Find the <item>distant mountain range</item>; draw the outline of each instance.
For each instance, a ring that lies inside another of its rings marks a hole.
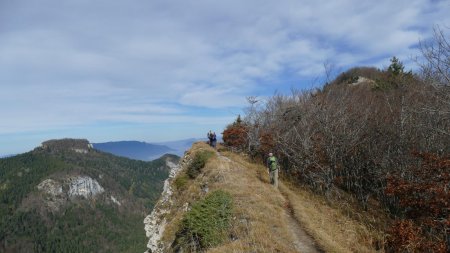
[[[189,139],[168,142],[154,143],[149,143],[137,141],[120,141],[100,143],[93,143],[93,147],[98,150],[116,155],[138,160],[149,161],[156,159],[166,154],[173,154],[179,156],[183,156],[184,152],[191,147],[193,143],[202,139],[191,138]]]
[[[11,157],[0,159],[0,252],[130,252],[142,252],[146,243],[142,222],[146,214],[151,211],[163,188],[164,181],[168,176],[170,168],[178,162],[179,157],[172,155],[166,155],[150,162],[134,160],[116,156],[92,148],[87,140],[65,139],[47,141],[32,151]]]
[[[170,153],[175,153],[175,150],[168,147],[164,145],[152,144],[144,142],[134,141],[116,141],[118,142],[94,143],[92,144],[95,149],[110,153],[119,156],[126,157],[132,159],[147,161],[153,160],[165,154]]]
[[[180,156],[180,157],[183,156],[184,152],[189,149],[191,148],[193,143],[199,141],[206,141],[206,138],[191,138],[187,139],[174,141],[155,143],[156,144],[163,145],[175,150],[175,152],[171,154],[174,154]]]
[[[98,150],[120,156],[132,159],[146,161],[151,161],[157,159],[166,154],[173,154],[181,157],[185,154],[183,153],[190,148],[194,142],[201,141],[206,141],[206,138],[190,138],[186,139],[174,141],[160,142],[151,143],[139,141],[116,141],[100,143],[93,143],[93,147]],[[0,159],[5,158],[12,157],[18,154],[11,154],[7,155],[0,155]]]
[[[11,157],[16,155],[14,154],[10,154],[8,155],[0,155],[0,158],[6,158]]]

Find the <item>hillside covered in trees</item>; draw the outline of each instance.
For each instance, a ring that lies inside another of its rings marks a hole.
[[[0,159],[0,252],[136,252],[145,247],[146,240],[144,235],[142,222],[146,214],[152,209],[162,190],[164,181],[168,176],[169,168],[166,161],[178,162],[179,157],[168,155],[151,162],[138,161],[120,157],[98,151],[92,148],[87,140],[64,139],[48,141],[32,151],[12,157]]]
[[[450,49],[448,36],[438,27],[434,30],[434,41],[421,43],[422,56],[417,73],[406,71],[399,59],[393,57],[388,68],[356,67],[342,73],[319,89],[304,91],[293,91],[290,95],[277,94],[262,102],[255,97],[249,98],[250,105],[245,114],[227,127],[223,134],[224,143],[233,149],[246,152],[255,159],[265,159],[269,150],[279,157],[284,175],[292,179],[299,185],[307,186],[315,192],[331,200],[344,201],[343,194],[351,194],[363,209],[382,208],[390,217],[385,228],[388,235],[385,239],[384,249],[388,252],[449,252],[450,246]]]

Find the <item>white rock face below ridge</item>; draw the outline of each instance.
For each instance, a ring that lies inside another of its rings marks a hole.
[[[72,150],[76,152],[76,153],[87,154],[89,151],[86,149],[81,149],[73,148]]]
[[[37,186],[38,190],[42,191],[50,195],[62,197],[67,196],[71,197],[76,196],[81,196],[87,198],[91,198],[95,196],[104,192],[104,188],[94,179],[88,176],[75,176],[64,179],[64,183],[62,183],[52,179],[45,179]],[[68,187],[69,189],[67,193],[63,192],[63,185]],[[114,198],[113,202],[117,203],[118,201]]]
[[[96,195],[104,192],[104,188],[94,179],[90,177],[86,176],[78,176],[70,178],[69,179],[69,189],[68,193],[69,197],[77,196],[81,196],[86,198],[90,198],[95,196]]]
[[[165,180],[164,184],[164,188],[161,197],[155,206],[151,214],[146,217],[144,221],[145,227],[146,235],[149,239],[147,246],[148,250],[145,252],[158,253],[162,253],[163,249],[161,248],[160,241],[165,229],[167,222],[164,216],[168,211],[170,207],[171,203],[170,197],[173,193],[171,185],[171,181],[177,174],[180,170],[181,166],[170,161],[166,161],[167,166],[171,168],[169,174],[169,178]]]
[[[64,205],[72,198],[76,196],[80,196],[89,199],[95,198],[99,194],[103,193],[105,191],[103,187],[94,179],[90,177],[86,176],[73,176],[58,180],[52,179],[46,179],[37,185],[37,189],[45,194],[42,196],[42,200],[50,210],[54,211],[58,211],[60,207]],[[116,204],[120,206],[122,204],[115,198],[111,200]]]

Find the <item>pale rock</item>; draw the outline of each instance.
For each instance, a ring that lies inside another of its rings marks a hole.
[[[162,194],[159,200],[155,206],[151,214],[146,217],[144,221],[145,227],[146,235],[149,239],[147,247],[150,250],[146,252],[160,253],[164,250],[160,242],[166,226],[167,222],[165,215],[169,212],[172,202],[170,198],[172,196],[173,192],[171,185],[172,180],[178,173],[181,169],[181,165],[168,161],[166,161],[167,166],[170,167],[169,178],[165,180]]]
[[[85,198],[90,198],[96,196],[94,195],[100,194],[104,192],[104,188],[94,179],[90,177],[86,176],[77,176],[69,178],[69,189],[68,193],[69,197],[77,196],[81,196]]]
[[[88,150],[86,149],[73,148],[71,149],[77,153],[86,154],[88,153]]]
[[[354,86],[359,85],[363,83],[368,83],[373,84],[376,82],[371,79],[365,77],[359,76],[358,75],[358,79],[354,82],[350,84]]]
[[[182,210],[185,212],[189,211],[190,210],[189,206],[189,202],[188,204],[187,202],[183,204]]]
[[[64,205],[69,200],[68,197],[81,196],[85,198],[92,198],[99,194],[104,192],[103,188],[96,180],[91,178],[87,176],[71,176],[73,177],[68,177],[63,180],[58,181],[51,179],[46,179],[39,183],[37,187],[39,191],[44,192],[46,195],[43,196],[43,201],[50,210],[55,211],[59,211],[60,207]],[[121,206],[120,202],[115,199],[114,198],[113,202]],[[63,190],[68,188],[68,191]]]
[[[63,193],[63,189],[62,184],[52,179],[47,179],[43,181],[37,186],[38,190],[43,192],[48,195],[43,197],[43,201],[49,209],[56,212],[59,211],[60,207],[65,204],[65,196]]]
[[[38,190],[42,191],[50,195],[55,196],[62,195],[63,192],[62,185],[56,181],[51,179],[47,179],[43,181],[37,186]]]
[[[115,197],[111,195],[111,197],[110,197],[113,202],[119,206],[121,206],[121,204]]]

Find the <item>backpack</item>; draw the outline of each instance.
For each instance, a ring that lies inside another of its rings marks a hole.
[[[276,170],[277,168],[277,161],[275,157],[273,156],[269,158],[269,167],[271,171]]]

